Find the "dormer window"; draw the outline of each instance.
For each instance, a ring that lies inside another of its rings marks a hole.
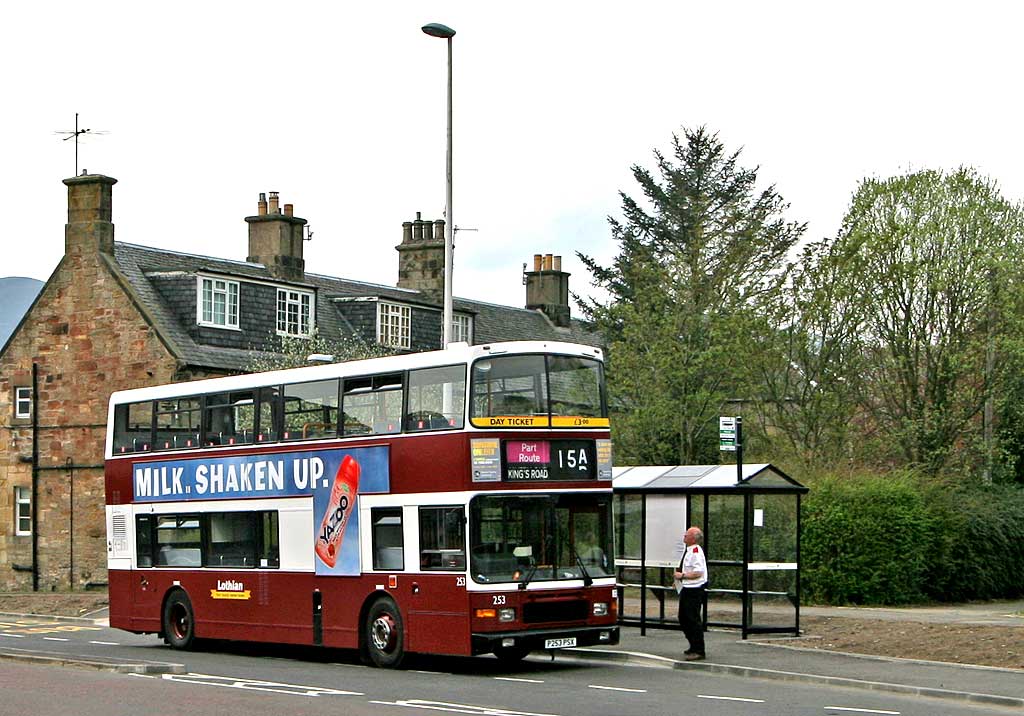
[[[410,334],[411,310],[409,306],[389,303],[381,301],[378,305],[378,316],[377,337],[380,344],[401,349],[410,349]]]
[[[452,318],[451,337],[451,342],[464,342],[472,344],[472,316],[465,314],[453,314]]]
[[[199,325],[235,329],[239,329],[239,282],[221,279],[200,277],[199,282],[198,321]]]
[[[278,288],[277,293],[277,331],[279,335],[306,337],[310,336],[312,331],[312,316],[313,296],[310,292]]]

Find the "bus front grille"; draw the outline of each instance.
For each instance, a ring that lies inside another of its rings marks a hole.
[[[532,602],[523,605],[523,622],[529,624],[535,624],[549,622],[582,621],[588,617],[588,602],[584,600],[565,600],[561,601]]]

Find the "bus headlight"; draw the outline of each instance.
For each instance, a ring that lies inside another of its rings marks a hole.
[[[608,603],[604,602],[594,602],[593,605],[593,616],[600,617],[607,616],[608,612]]]
[[[499,621],[504,622],[510,622],[515,621],[515,608],[503,608],[498,610],[498,615]]]

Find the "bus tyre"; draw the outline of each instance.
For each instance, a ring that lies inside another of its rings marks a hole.
[[[165,641],[173,648],[181,650],[189,649],[193,645],[194,639],[195,623],[192,605],[187,595],[181,590],[176,590],[170,594],[165,603],[163,611],[162,626]]]
[[[531,650],[524,646],[519,646],[503,647],[499,646],[494,648],[494,653],[498,660],[506,664],[512,664],[520,662],[529,654]]]
[[[381,598],[374,602],[367,614],[365,626],[365,638],[368,655],[375,666],[395,668],[399,666],[405,657],[403,624],[400,613],[393,600]]]

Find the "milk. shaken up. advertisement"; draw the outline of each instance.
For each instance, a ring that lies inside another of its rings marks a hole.
[[[135,463],[133,467],[133,496],[135,502],[152,502],[313,496],[314,561],[316,575],[353,575],[359,573],[358,494],[381,493],[389,491],[389,463],[387,446],[376,446],[283,453],[269,453]]]

